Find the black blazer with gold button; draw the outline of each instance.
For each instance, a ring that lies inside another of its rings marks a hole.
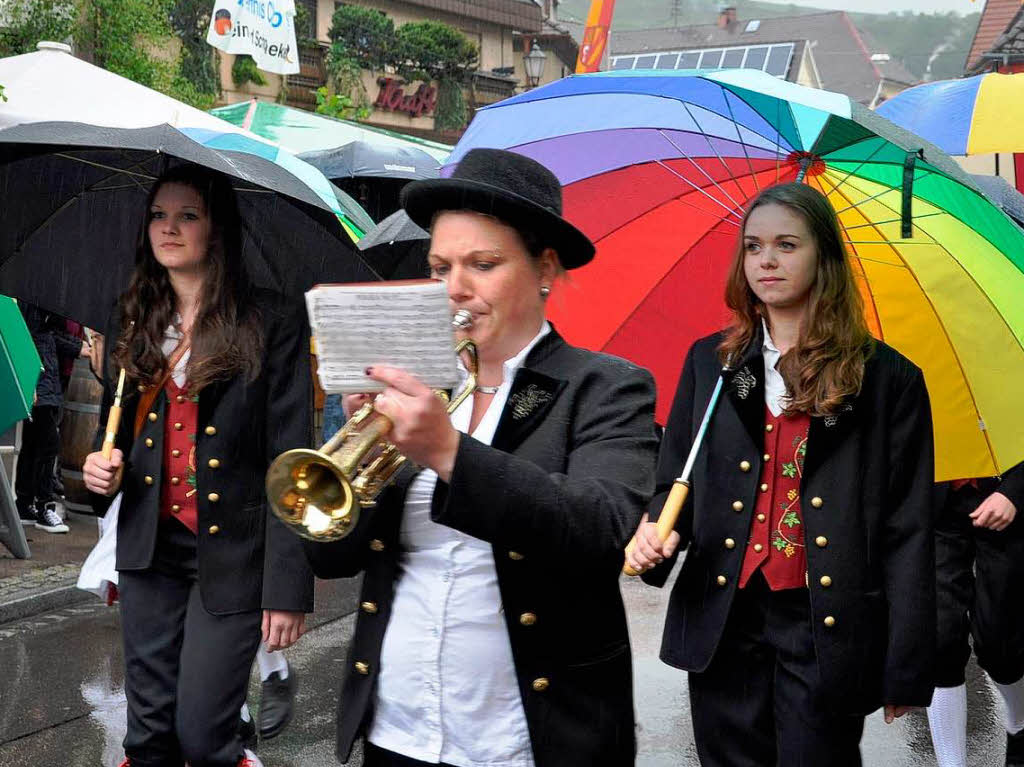
[[[303,306],[268,291],[255,290],[250,298],[262,317],[264,346],[260,371],[253,381],[240,376],[212,384],[200,391],[195,453],[198,518],[197,555],[200,592],[207,611],[217,614],[266,609],[312,611],[313,578],[298,539],[268,511],[264,488],[265,474],[270,462],[281,452],[296,447],[309,447],[312,440],[312,393],[308,354],[309,333]],[[116,444],[127,458],[121,487],[124,493],[118,522],[116,562],[118,571],[144,570],[152,563],[159,519],[166,393],[160,392],[151,409],[157,418],[145,417],[138,440],[132,437],[139,391],[126,386],[122,420]],[[107,326],[104,394],[98,447],[116,384],[116,372],[108,357],[121,326],[116,308]],[[92,495],[96,513],[103,513],[112,499]]]
[[[933,523],[933,443],[929,400],[921,371],[892,348],[877,342],[867,363],[861,392],[836,416],[811,418],[801,487],[810,601],[823,700],[841,712],[866,713],[885,703],[927,706],[932,694],[936,627],[936,595]],[[667,610],[661,657],[667,664],[698,673],[706,668],[714,655],[733,601],[751,527],[763,457],[765,403],[761,330],[743,357],[724,374],[724,389],[692,474],[692,494],[677,525],[686,555]],[[662,443],[657,472],[658,490],[649,507],[656,518],[672,482],[680,472],[722,368],[716,355],[721,333],[698,341],[688,353]],[[646,581],[660,587],[666,581],[673,562],[667,561],[644,575]]]
[[[553,330],[534,347],[516,377],[490,447],[463,434],[450,483],[438,482],[433,499],[432,519],[492,544],[504,616],[537,767],[623,767],[633,764],[635,748],[631,661],[624,608],[618,585],[624,551],[653,489],[656,436],[653,419],[654,389],[650,373],[622,360],[568,346]],[[399,531],[405,493],[416,469],[402,471],[375,509],[364,512],[352,535],[334,544],[304,544],[316,575],[327,578],[353,576],[365,570],[360,609],[339,703],[336,754],[346,762],[353,743],[372,719],[373,692],[396,579],[402,570]]]

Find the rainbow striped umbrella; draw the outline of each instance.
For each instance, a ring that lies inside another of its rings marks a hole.
[[[931,396],[937,443],[937,479],[993,475],[1024,459],[1024,418],[1016,383],[1024,378],[1024,232],[985,198],[947,155],[842,95],[804,88],[753,70],[690,71],[633,71],[572,76],[481,110],[452,154],[452,165],[472,147],[502,147],[533,157],[551,168],[563,183],[566,215],[595,241],[599,253],[591,264],[576,271],[550,302],[550,317],[571,342],[630,358],[654,371],[659,390],[659,418],[665,417],[688,344],[727,322],[722,293],[745,205],[759,190],[774,183],[799,180],[823,191],[837,210],[865,300],[871,331],[923,367]]]
[[[898,125],[926,139],[949,154],[961,156],[992,153],[1024,151],[1024,132],[1017,129],[1024,121],[1024,74],[989,73],[969,78],[926,83],[902,92],[878,107],[877,112]]]

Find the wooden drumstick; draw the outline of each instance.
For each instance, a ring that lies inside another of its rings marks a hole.
[[[112,455],[119,426],[122,412],[122,396],[126,378],[126,374],[124,368],[120,372],[116,391],[113,404],[109,411],[104,438],[101,449],[101,452],[104,458],[109,461]]]
[[[711,417],[719,399],[724,379],[720,376],[714,389],[699,429],[681,474],[675,481],[663,506],[657,522],[657,533],[660,541],[666,541],[674,528],[691,487],[690,478],[697,455],[705,437]],[[641,571],[634,570],[628,563],[628,558],[636,545],[635,535],[626,547],[625,554],[626,563],[621,571],[626,575],[633,577],[640,575]]]

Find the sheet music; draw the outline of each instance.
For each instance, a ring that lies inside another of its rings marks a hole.
[[[388,283],[343,284],[316,286],[306,294],[306,303],[318,355],[318,375],[322,388],[329,393],[380,392],[386,387],[364,375],[367,367],[384,364],[400,368],[414,375],[429,387],[437,389],[453,389],[458,380],[453,331],[446,287],[443,282],[432,280],[411,280]]]

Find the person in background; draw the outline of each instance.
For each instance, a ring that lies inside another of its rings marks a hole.
[[[67,333],[64,318],[33,305],[19,302],[20,309],[34,341],[43,366],[36,389],[36,398],[31,417],[23,423],[22,442],[15,482],[16,504],[23,525],[30,525],[49,533],[66,533],[70,530],[63,518],[63,510],[55,478],[55,468],[59,450],[59,425],[64,392],[60,372],[60,357],[72,358],[89,357],[91,349],[83,339]]]
[[[1024,505],[1024,461],[998,477],[956,481],[940,485],[936,529],[938,608],[938,669],[935,694],[927,712],[938,767],[967,767],[967,693],[964,674],[973,647],[979,666],[987,672],[1003,700],[1007,738],[1005,765],[1024,767],[1024,613],[1021,596],[1024,579],[1024,523],[1018,513]]]
[[[726,287],[726,302],[734,316],[730,328],[696,342],[688,352],[662,443],[651,515],[656,518],[687,456],[718,378],[724,385],[692,474],[693,492],[666,542],[660,541],[654,521],[642,523],[628,563],[653,585],[664,585],[680,547],[688,550],[668,603],[661,660],[687,671],[696,748],[703,767],[770,766],[857,767],[865,715],[884,705],[886,722],[930,702],[934,681],[936,611],[933,512],[934,469],[931,412],[922,371],[896,351],[870,337],[835,212],[826,197],[807,184],[791,183],[765,188],[746,209]]]

